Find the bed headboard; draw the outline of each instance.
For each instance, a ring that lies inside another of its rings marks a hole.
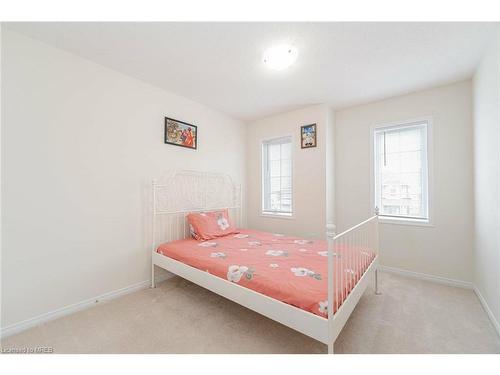
[[[163,178],[152,181],[152,220],[152,248],[154,252],[159,244],[190,237],[186,216],[191,212],[200,212],[218,209],[228,209],[231,220],[238,226],[242,225],[241,185],[235,185],[230,175],[187,170],[169,171]]]

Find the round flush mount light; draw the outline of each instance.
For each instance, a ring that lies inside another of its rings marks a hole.
[[[282,70],[287,68],[291,66],[296,60],[298,56],[298,51],[294,46],[287,44],[281,44],[269,48],[264,52],[263,59],[264,64],[271,69],[276,70]]]

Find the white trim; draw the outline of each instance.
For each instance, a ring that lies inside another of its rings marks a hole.
[[[386,217],[380,214],[379,219],[379,224],[402,225],[418,226],[423,227],[434,227],[434,224],[430,223],[428,220],[418,219],[406,218],[402,218]]]
[[[485,299],[477,287],[474,284],[473,289],[481,304],[483,308],[487,314],[499,337],[500,337],[500,324],[489,307]]]
[[[50,321],[78,312],[92,307],[103,302],[106,302],[117,298],[149,287],[151,283],[150,279],[119,289],[79,302],[42,314],[1,328],[0,338],[5,338]],[[156,282],[160,282],[176,276],[168,272],[164,277],[158,278],[157,277]]]
[[[294,189],[296,176],[295,163],[294,161],[296,157],[296,136],[292,133],[287,133],[282,135],[270,137],[262,138],[259,139],[259,153],[260,157],[259,162],[260,162],[259,166],[260,170],[259,177],[260,181],[259,186],[260,191],[259,198],[259,213],[261,217],[283,219],[294,219],[296,210]],[[274,214],[270,212],[263,210],[263,192],[264,188],[263,187],[264,181],[263,176],[264,172],[262,167],[263,165],[263,144],[277,139],[287,138],[290,137],[291,141],[291,166],[292,174],[291,183],[292,205],[292,213],[278,213]]]
[[[473,289],[473,284],[470,282],[453,279],[422,273],[391,267],[379,265],[379,270],[385,272],[395,274],[412,278],[417,279],[424,280],[437,283],[455,287],[458,287],[466,289]]]
[[[275,214],[269,213],[265,212],[267,213],[261,213],[259,216],[266,218],[286,219],[291,220],[295,220],[295,217],[292,213],[291,215],[287,214]]]
[[[393,218],[385,217],[387,218],[380,217],[380,224],[409,225],[427,227],[434,227],[434,218],[433,201],[434,191],[433,184],[434,178],[433,169],[433,120],[432,116],[423,116],[421,117],[398,121],[394,121],[385,123],[378,123],[370,126],[370,144],[369,148],[370,152],[370,206],[372,209],[376,206],[375,197],[375,164],[374,151],[375,141],[374,134],[377,129],[384,128],[398,127],[415,123],[427,122],[427,143],[426,147],[427,155],[427,213],[428,219],[417,220]]]
[[[475,293],[499,337],[500,337],[500,324],[494,315],[488,304],[476,285],[471,282],[469,282],[432,275],[410,271],[401,269],[379,265],[378,269],[383,272],[391,273],[413,278],[455,287],[458,287],[471,290]]]

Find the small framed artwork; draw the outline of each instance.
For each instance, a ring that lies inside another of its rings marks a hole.
[[[165,118],[165,138],[164,143],[189,148],[193,149],[197,149],[197,126],[181,121],[166,117]]]
[[[317,137],[316,124],[309,124],[311,125],[307,125],[301,126],[301,148],[309,148],[316,147],[317,145]]]

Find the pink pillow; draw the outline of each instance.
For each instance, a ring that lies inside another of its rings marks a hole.
[[[187,215],[189,225],[193,237],[198,240],[207,240],[238,232],[229,219],[228,210],[223,210],[198,213],[191,213]]]

